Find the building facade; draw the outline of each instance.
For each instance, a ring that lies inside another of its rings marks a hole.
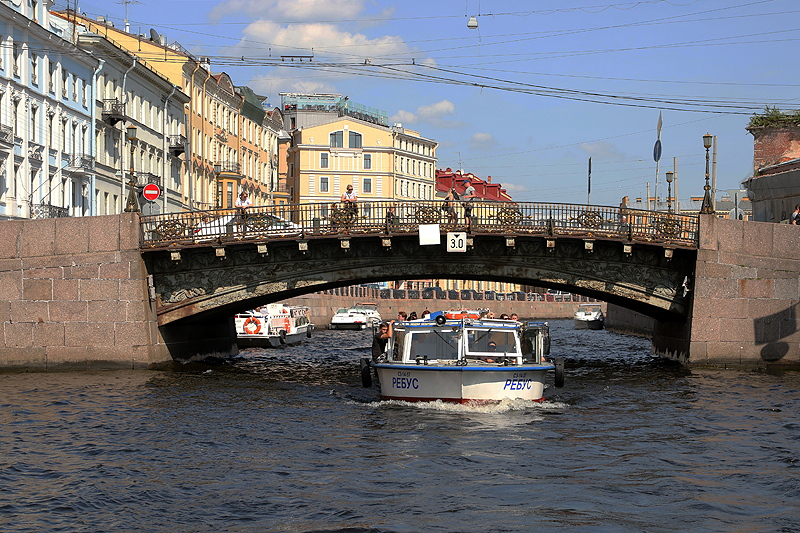
[[[51,21],[48,1],[23,0],[16,4],[12,2],[0,4],[0,126],[0,217],[25,217],[82,216],[91,214],[92,209],[90,188],[94,173],[92,104],[91,97],[93,77],[101,62],[63,38],[67,36],[55,20]]]

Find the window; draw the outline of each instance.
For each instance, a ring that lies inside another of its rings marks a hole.
[[[19,49],[19,45],[15,42],[13,45],[13,63],[14,61],[13,69],[13,73],[15,76],[19,76],[19,58],[20,54]]]
[[[362,192],[365,193],[372,193],[372,178],[363,178]]]
[[[330,147],[340,148],[343,147],[343,134],[344,133],[341,131],[330,133]]]
[[[48,88],[49,92],[54,92],[55,74],[55,65],[52,61],[48,61]]]
[[[290,120],[290,129],[296,129],[296,119],[295,117],[291,117]]]
[[[328,154],[326,153],[321,153],[320,158],[320,168],[328,168],[329,163],[328,162]]]
[[[320,189],[319,187],[320,192],[325,192],[325,193],[329,192],[329,178],[327,177],[320,177]]]
[[[68,71],[62,68],[62,98],[67,98],[68,94],[68,79],[69,75]]]
[[[38,84],[38,75],[37,60],[37,56],[35,53],[31,53],[31,84]]]
[[[77,102],[78,92],[77,90],[78,86],[78,78],[76,74],[73,74],[72,83],[72,99]]]
[[[372,169],[371,164],[371,155],[366,153],[363,157],[363,169],[368,170]]]
[[[362,134],[351,131],[349,133],[349,148],[362,148]]]

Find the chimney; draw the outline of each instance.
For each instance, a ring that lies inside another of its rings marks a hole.
[[[746,130],[754,136],[754,169],[756,173],[761,169],[800,157],[800,127],[793,125],[783,126],[749,127]]]
[[[492,178],[491,175],[488,175],[487,178],[487,183],[491,183],[492,182]]]

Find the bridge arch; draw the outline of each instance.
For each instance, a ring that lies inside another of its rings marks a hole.
[[[696,250],[604,239],[528,236],[474,235],[466,253],[447,252],[444,246],[421,246],[418,234],[396,236],[365,235],[348,237],[334,236],[302,240],[286,240],[258,244],[250,242],[214,247],[182,248],[179,261],[170,251],[155,250],[145,255],[153,281],[159,327],[165,342],[183,346],[172,353],[194,354],[200,345],[214,353],[224,353],[231,343],[230,317],[240,310],[330,288],[380,281],[429,278],[498,281],[535,285],[564,290],[600,299],[670,322],[684,321],[689,312],[691,294],[686,291],[696,260]],[[198,330],[218,339],[217,343],[198,339]]]

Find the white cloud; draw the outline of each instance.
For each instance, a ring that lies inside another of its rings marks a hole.
[[[471,138],[469,142],[471,150],[482,151],[489,150],[493,148],[497,143],[493,136],[489,133],[476,132]]]
[[[306,55],[313,52],[318,61],[321,55],[335,56],[337,60],[355,61],[361,63],[362,59],[383,55],[405,54],[410,50],[401,37],[393,36],[383,36],[372,39],[361,33],[355,33],[339,30],[336,25],[323,23],[295,24],[286,26],[263,20],[258,20],[245,27],[243,40],[235,46],[228,53],[234,56],[267,56],[265,52],[269,48],[273,57],[295,53]]]
[[[245,13],[253,18],[262,17],[268,17],[273,20],[297,21],[318,20],[345,20],[355,18],[364,11],[365,0],[225,0],[212,9],[209,15],[210,20],[217,21],[228,15],[239,13]]]
[[[510,193],[516,193],[527,192],[528,188],[525,186],[512,183],[502,183],[502,187],[506,189]]]
[[[467,125],[460,121],[443,119],[443,117],[455,115],[455,107],[453,103],[446,99],[430,105],[425,105],[418,107],[415,113],[403,110],[392,116],[389,122],[398,122],[410,124],[427,123],[436,128],[460,128]]]
[[[595,143],[582,143],[579,148],[585,153],[593,157],[604,159],[623,159],[625,158],[624,154],[611,143],[604,141],[600,141]]]

